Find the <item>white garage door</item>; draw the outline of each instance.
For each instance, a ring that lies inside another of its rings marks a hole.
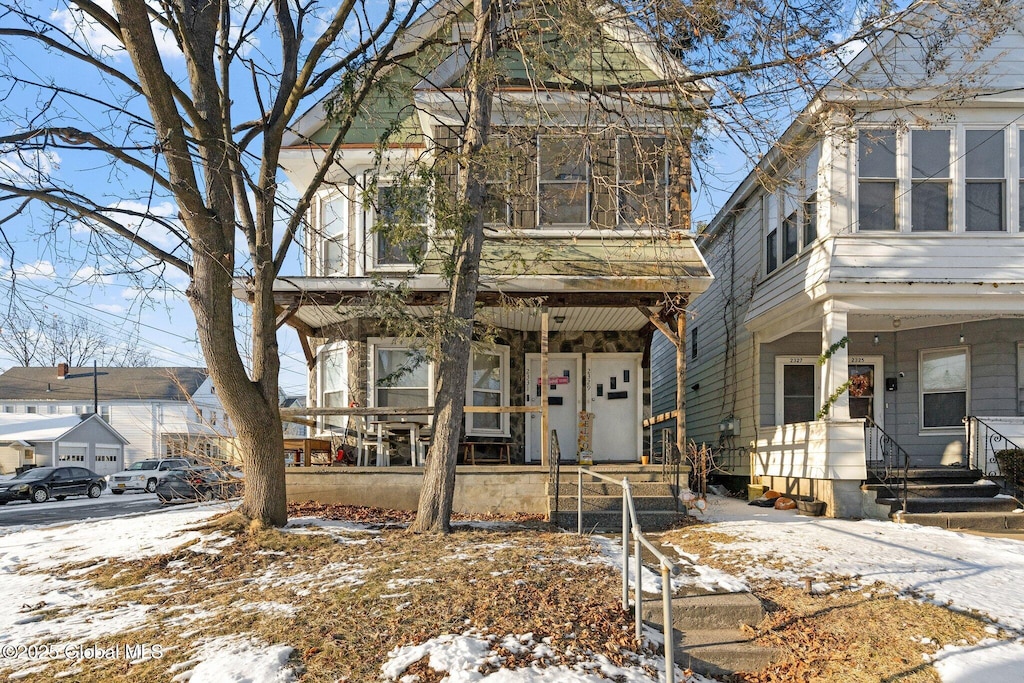
[[[95,450],[96,454],[93,470],[101,475],[111,474],[122,470],[121,451],[120,447],[96,446]]]

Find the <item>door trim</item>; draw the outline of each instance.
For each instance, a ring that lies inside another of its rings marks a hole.
[[[524,358],[524,404],[527,404],[533,388],[533,384],[530,367],[531,361],[535,359],[539,362],[541,353],[525,353]],[[534,414],[528,412],[524,432],[525,446],[524,450],[526,464],[540,463],[540,453],[533,453],[532,440],[530,436],[530,421],[529,416]],[[549,361],[554,359],[567,360],[575,360],[577,378],[582,378],[583,368],[583,353],[548,353]],[[581,410],[584,405],[583,381],[576,380],[576,404]]]
[[[643,404],[644,390],[644,378],[642,364],[643,354],[634,352],[596,352],[587,354],[586,361],[586,400],[582,409],[590,413],[592,384],[591,359],[600,360],[628,359],[634,361],[630,371],[636,376],[634,380],[638,389],[636,393],[636,418],[635,432],[636,462],[639,462],[643,451],[643,430],[644,408]]]

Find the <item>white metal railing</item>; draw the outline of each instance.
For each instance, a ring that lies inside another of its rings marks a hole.
[[[583,474],[621,486],[623,492],[622,515],[622,607],[625,612],[629,610],[628,580],[629,558],[629,536],[632,531],[634,547],[635,575],[635,634],[638,645],[642,644],[642,575],[641,548],[646,547],[659,561],[661,570],[665,661],[666,667],[666,683],[674,683],[674,649],[671,576],[679,573],[679,567],[670,560],[643,535],[635,509],[629,480],[625,476],[621,481],[581,466],[578,473],[577,533],[583,535]]]

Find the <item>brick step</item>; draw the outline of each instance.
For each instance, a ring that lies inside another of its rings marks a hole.
[[[1007,532],[1024,534],[1024,513],[978,512],[948,512],[946,513],[910,513],[892,517],[903,522],[954,530],[968,530],[992,532]]]
[[[669,495],[673,495],[673,488],[671,484],[659,481],[645,481],[635,482],[631,481],[630,486],[634,496]],[[623,489],[620,485],[599,481],[597,482],[584,482],[583,487],[584,496],[592,495],[599,496],[607,496],[611,495],[621,497]],[[568,482],[563,479],[558,488],[560,498],[572,497],[574,500],[577,496],[577,481]],[[548,495],[552,495],[552,487],[549,481],[548,488]]]
[[[622,526],[621,506],[617,511],[585,511],[583,517],[583,526],[584,532],[591,532],[612,533],[621,532]],[[686,512],[683,508],[678,515],[673,511],[644,511],[638,510],[639,521],[644,532],[670,528],[675,523],[686,516]],[[552,522],[561,528],[575,531],[577,527],[577,512],[575,508],[568,510],[562,507],[556,516],[552,515]]]
[[[990,498],[1000,493],[1001,487],[995,483],[984,484],[968,483],[929,483],[923,484],[913,481],[907,485],[908,498]],[[896,484],[887,485],[881,484],[865,484],[862,489],[876,491],[879,498],[898,498],[902,489]]]
[[[765,612],[759,599],[747,592],[707,593],[683,596],[675,595],[672,600],[673,627],[680,631],[736,629],[742,625],[756,626],[764,616]],[[662,600],[660,596],[644,598],[642,604],[642,618],[644,622],[663,630],[663,611]]]
[[[1017,504],[1014,499],[1005,497],[993,498],[980,498],[963,497],[959,498],[907,498],[907,513],[994,512],[1009,512],[1017,508]],[[880,504],[890,506],[891,512],[895,512],[902,509],[902,502],[897,498],[881,497],[876,500]]]
[[[676,498],[672,496],[633,496],[634,510],[641,511],[676,511]],[[622,496],[584,496],[583,501],[583,511],[617,511],[621,514],[622,506]],[[576,510],[578,503],[576,496],[559,498],[559,510]],[[549,508],[554,509],[553,499],[549,501]],[[685,506],[680,502],[678,506],[680,510],[685,510]]]

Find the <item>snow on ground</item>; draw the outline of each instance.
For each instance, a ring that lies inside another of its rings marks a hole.
[[[1020,683],[1024,669],[1024,554],[1024,540],[975,536],[931,527],[874,520],[853,521],[799,516],[793,512],[754,507],[736,499],[711,497],[706,520],[716,523],[713,530],[740,540],[722,547],[750,558],[785,558],[784,568],[751,563],[740,579],[772,578],[803,586],[802,576],[818,577],[822,589],[827,575],[858,577],[867,591],[874,582],[883,583],[905,593],[957,610],[981,612],[1014,639],[941,650],[932,661],[945,683],[963,683],[985,679],[986,683]]]

